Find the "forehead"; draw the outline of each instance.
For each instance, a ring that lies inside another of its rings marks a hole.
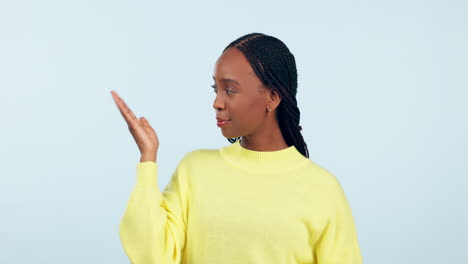
[[[214,75],[217,80],[223,78],[229,78],[234,79],[242,83],[251,79],[254,75],[253,70],[248,61],[242,52],[236,48],[229,48],[220,56],[216,62],[214,69]]]

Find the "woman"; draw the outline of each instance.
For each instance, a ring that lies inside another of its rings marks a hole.
[[[111,92],[141,152],[140,162],[137,166],[137,180],[119,227],[119,233],[124,250],[133,264],[176,263],[208,264],[213,263],[269,263],[362,263],[354,221],[349,204],[339,182],[332,174],[309,159],[307,147],[301,134],[300,115],[296,100],[297,84],[297,74],[294,56],[282,41],[274,37],[259,33],[250,33],[239,38],[228,45],[216,62],[213,79],[216,96],[213,105],[221,132],[232,144],[218,149],[198,149],[187,154],[182,158],[164,191],[159,191],[156,159],[159,143],[156,133],[144,117],[137,118],[116,93]]]

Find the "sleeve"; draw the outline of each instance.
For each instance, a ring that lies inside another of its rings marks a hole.
[[[125,210],[119,226],[119,234],[121,242],[127,256],[132,264],[156,264],[163,263],[167,264],[180,263],[185,245],[188,209],[189,185],[187,181],[187,173],[182,163],[179,163],[170,181],[162,193],[158,189],[158,164],[151,161],[137,163],[137,177],[136,184],[131,193]]]
[[[328,216],[321,233],[315,244],[314,249],[318,264],[362,264],[362,258],[357,235],[356,228],[351,209],[342,187],[336,178],[332,175],[332,184],[329,193],[331,194],[329,212]]]

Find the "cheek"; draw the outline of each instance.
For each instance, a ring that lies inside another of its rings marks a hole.
[[[232,109],[232,119],[233,123],[247,127],[257,124],[262,117],[261,115],[262,111],[262,107],[260,103],[259,102],[249,101],[245,101],[245,100],[240,103],[236,104],[235,108]]]

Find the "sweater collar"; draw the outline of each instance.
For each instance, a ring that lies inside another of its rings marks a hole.
[[[273,151],[255,151],[244,148],[240,144],[240,140],[237,141],[229,145],[219,149],[221,156],[227,161],[236,167],[254,173],[267,173],[269,174],[288,171],[304,165],[310,160],[301,154],[293,145],[281,150]]]

